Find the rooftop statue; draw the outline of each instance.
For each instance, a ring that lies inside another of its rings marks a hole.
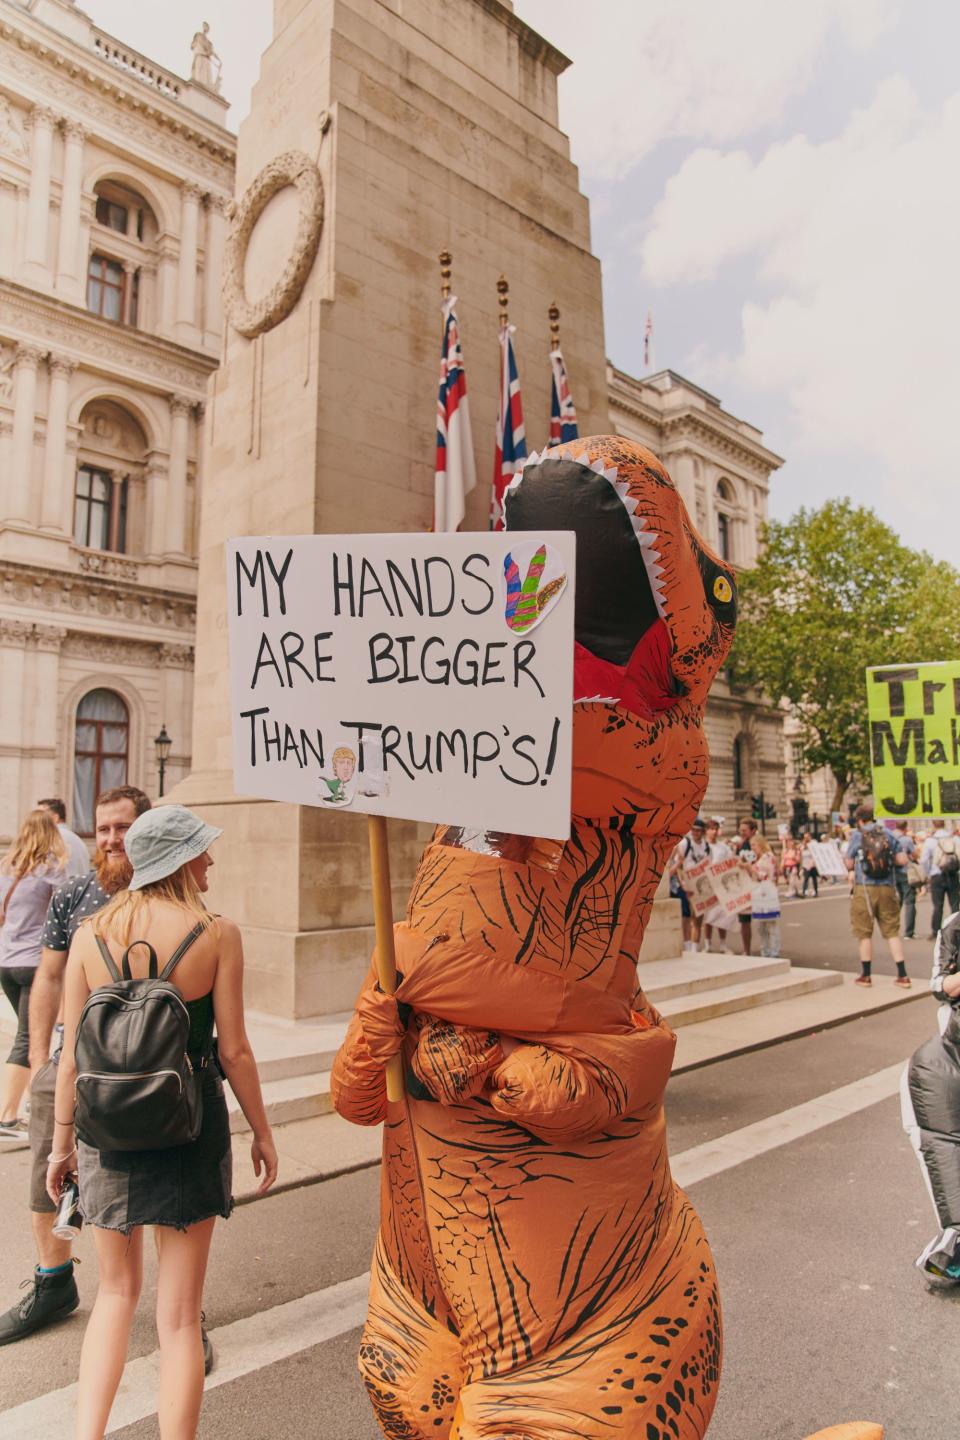
[[[201,30],[194,34],[191,44],[193,58],[191,72],[191,81],[219,93],[221,86],[222,63],[209,38],[209,24],[204,20]]]

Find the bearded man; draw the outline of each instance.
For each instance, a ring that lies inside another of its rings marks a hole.
[[[53,1147],[53,1103],[60,1043],[50,1055],[52,1032],[60,1014],[64,976],[69,947],[79,926],[128,884],[133,872],[125,851],[124,836],[137,817],[152,807],[148,795],[135,787],[123,786],[101,792],[95,806],[96,849],[92,869],[58,887],[51,900],[44,931],[42,956],[30,997],[29,1030],[31,1080],[30,1141],[33,1157],[30,1192],[30,1207],[38,1264],[21,1300],[0,1317],[0,1345],[10,1343],[72,1313],[79,1304],[70,1241],[59,1240],[52,1232],[56,1211],[45,1190],[47,1159]]]

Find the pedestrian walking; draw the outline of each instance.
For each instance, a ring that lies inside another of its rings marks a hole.
[[[694,913],[688,893],[683,885],[683,872],[693,868],[709,857],[710,850],[705,838],[706,822],[699,815],[691,825],[690,829],[676,847],[668,867],[672,896],[680,899],[684,947],[685,951],[696,950],[699,944],[701,928],[701,916]]]
[[[935,940],[941,928],[945,901],[948,902],[948,913],[960,911],[960,837],[956,836],[950,823],[944,820],[925,841],[921,855],[920,866],[923,877],[929,882],[930,895],[932,904],[930,940]]]
[[[906,856],[906,863],[896,866],[895,877],[900,902],[904,938],[915,938],[916,909],[917,897],[923,881],[923,874],[918,863],[916,845],[906,820],[898,820],[894,826],[898,851]]]
[[[49,810],[38,808],[27,814],[16,838],[0,864],[0,984],[17,1017],[17,1031],[6,1063],[0,1097],[0,1140],[26,1141],[27,1124],[18,1114],[29,1083],[29,997],[41,956],[41,937],[51,896],[63,879],[69,853]]]
[[[276,1181],[277,1156],[244,1023],[242,943],[237,925],[206,910],[201,899],[208,887],[209,846],[223,833],[183,807],[170,805],[141,814],[127,832],[125,844],[134,871],[129,884],[78,931],[66,967],[64,1041],[56,1085],[55,1141],[47,1172],[47,1193],[56,1202],[70,1173],[78,1174],[82,1214],[93,1229],[101,1282],[83,1341],[76,1406],[78,1440],[101,1440],[126,1360],[130,1329],[141,1289],[143,1226],[157,1225],[159,1262],[156,1318],[161,1358],[158,1412],[161,1434],[188,1440],[196,1435],[203,1389],[204,1361],[201,1335],[201,1301],[209,1248],[217,1216],[229,1217],[232,1207],[230,1131],[221,1075],[228,1079],[253,1135],[251,1156],[261,1195]],[[171,1093],[154,1074],[145,1081],[143,1042],[160,1044],[172,1003],[154,986],[150,1025],[123,1030],[126,1012],[118,1002],[107,1013],[108,991],[120,995],[120,967],[139,981],[142,995],[156,976],[179,996],[189,1018],[186,1077]],[[174,1108],[193,1078],[203,1106],[196,1138],[151,1149],[139,1149],[149,1115],[149,1133],[181,1135],[186,1111]],[[102,1052],[130,1084],[110,1086],[98,1067],[77,1075],[78,1035],[82,1054]],[[120,1026],[123,1044],[111,1051],[110,1036]],[[74,1103],[81,1133],[74,1130]]]
[[[819,874],[811,847],[812,837],[808,834],[803,835],[801,845],[801,867],[803,875],[802,897],[806,897],[808,890],[808,885],[812,885],[814,897],[818,897]]]
[[[90,855],[85,843],[66,823],[66,808],[62,799],[57,797],[38,800],[37,806],[50,811],[56,820],[59,831],[68,851],[68,858],[66,868],[66,878],[73,878],[87,873],[90,868]]]
[[[17,1341],[73,1312],[79,1304],[71,1242],[52,1235],[57,1210],[46,1191],[46,1170],[54,1138],[54,1095],[63,1028],[56,1024],[61,1010],[67,953],[80,925],[128,884],[133,873],[124,848],[124,836],[138,815],[151,808],[148,796],[136,787],[123,786],[102,792],[95,801],[95,857],[86,874],[62,884],[55,892],[46,915],[40,963],[30,993],[29,1027],[30,1065],[30,1105],[29,1136],[31,1151],[29,1204],[37,1261],[32,1278],[21,1286],[19,1301],[0,1317],[0,1345]]]
[[[751,896],[752,923],[756,925],[761,955],[766,958],[780,958],[780,902],[777,884],[778,872],[777,860],[767,840],[761,836],[754,838],[753,847],[757,857],[751,867],[754,883]]]
[[[902,942],[899,935],[900,911],[895,879],[896,866],[906,864],[906,856],[898,850],[895,840],[885,827],[876,823],[872,806],[863,804],[855,811],[856,827],[848,843],[846,861],[851,883],[850,921],[853,932],[858,941],[861,972],[854,983],[864,986],[872,985],[872,938],[875,923],[887,943],[897,971],[894,984],[902,988],[910,988],[911,982],[906,972]]]

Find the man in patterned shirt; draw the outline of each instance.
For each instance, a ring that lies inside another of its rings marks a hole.
[[[15,1341],[71,1313],[80,1303],[73,1272],[71,1242],[57,1239],[52,1233],[56,1210],[45,1190],[47,1158],[53,1147],[53,1102],[60,1045],[60,1030],[54,1056],[50,1057],[51,1037],[61,1009],[64,974],[69,947],[80,924],[106,904],[112,895],[127,886],[133,873],[124,848],[124,836],[134,820],[152,806],[146,794],[133,786],[110,789],[98,796],[95,809],[96,849],[92,869],[62,885],[52,896],[45,925],[41,960],[31,992],[29,1022],[31,1081],[30,1142],[33,1155],[30,1192],[33,1231],[39,1262],[23,1299],[0,1317],[0,1345]]]

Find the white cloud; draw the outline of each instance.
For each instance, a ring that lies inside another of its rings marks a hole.
[[[667,185],[641,249],[647,277],[658,285],[716,278],[731,260],[756,261],[754,296],[743,304],[739,351],[728,357],[700,352],[698,373],[708,385],[732,378],[752,390],[782,393],[792,411],[794,447],[808,455],[856,455],[861,474],[871,467],[874,492],[912,514],[925,508],[932,520],[951,495],[956,516],[957,446],[950,417],[960,392],[960,285],[957,280],[956,236],[960,231],[960,196],[954,179],[960,146],[960,92],[935,113],[924,112],[906,81],[894,77],[881,84],[870,107],[852,115],[842,136],[817,145],[800,136],[772,145],[756,163],[745,152],[696,151]]]
[[[518,13],[576,59],[572,72],[561,80],[562,122],[575,138],[575,156],[586,169],[608,180],[621,176],[666,138],[677,137],[720,143],[738,139],[779,118],[786,101],[806,88],[814,73],[818,55],[829,42],[865,48],[892,24],[904,0],[804,0],[801,4],[772,3],[768,0],[633,0],[628,4],[591,4],[589,28],[585,30],[583,0],[517,0]]]

